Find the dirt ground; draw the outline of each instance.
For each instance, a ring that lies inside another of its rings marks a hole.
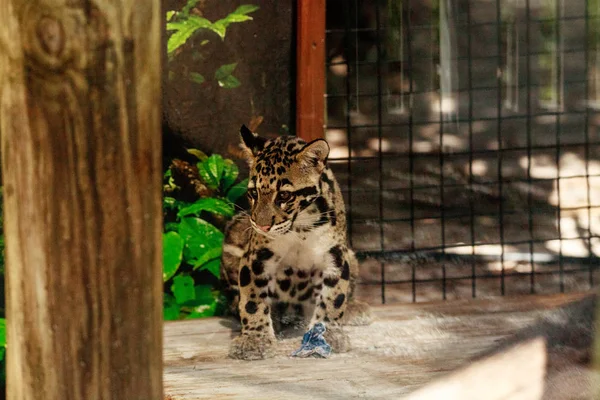
[[[588,289],[597,280],[600,248],[600,144],[598,129],[600,117],[595,108],[596,62],[600,41],[585,39],[596,22],[584,23],[585,0],[576,0],[559,10],[562,20],[553,19],[555,9],[532,2],[528,22],[524,2],[502,2],[502,26],[496,23],[496,2],[475,0],[458,2],[448,13],[447,23],[449,58],[440,51],[433,10],[424,2],[411,1],[410,26],[396,27],[403,37],[403,45],[377,47],[376,2],[359,1],[358,13],[351,7],[351,23],[360,25],[361,32],[345,31],[339,21],[329,22],[328,113],[326,136],[332,148],[331,162],[347,198],[353,246],[359,253],[371,255],[384,251],[396,257],[363,260],[361,294],[371,302],[425,301],[443,298],[488,297],[502,294],[547,293]],[[380,9],[380,39],[388,38],[394,31],[388,9]],[[437,71],[449,71],[449,90],[441,91]],[[557,100],[558,108],[548,103]]]

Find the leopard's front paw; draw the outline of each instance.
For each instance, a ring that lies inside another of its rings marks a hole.
[[[326,342],[330,345],[334,352],[341,353],[346,352],[350,350],[350,341],[348,335],[342,330],[341,326],[336,326],[328,325],[324,335]]]
[[[274,356],[274,349],[276,341],[275,337],[269,335],[247,334],[242,334],[233,340],[229,351],[229,355],[231,358],[247,360],[259,360],[272,357]]]

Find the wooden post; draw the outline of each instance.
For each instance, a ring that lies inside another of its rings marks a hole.
[[[296,101],[297,105],[296,124],[296,135],[308,141],[324,137],[324,119],[325,107],[324,103],[325,87],[325,0],[298,0],[297,43],[297,90]]]
[[[163,21],[159,1],[99,0],[4,0],[0,2],[0,116],[7,268],[8,372],[8,399],[18,400],[114,399],[145,400],[162,398],[161,350],[162,342],[162,248],[160,98],[160,25]]]

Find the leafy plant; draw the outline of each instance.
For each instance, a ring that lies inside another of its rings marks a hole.
[[[234,214],[234,203],[246,192],[247,180],[235,184],[239,172],[235,163],[216,154],[209,157],[197,150],[188,150],[198,161],[195,165],[179,160],[174,160],[165,175],[163,206],[165,213],[165,230],[163,236],[163,279],[165,283],[164,308],[164,318],[168,320],[204,317],[217,314],[222,306],[218,291],[214,288],[219,276],[220,261],[224,236],[222,230],[225,224]]]
[[[170,10],[166,14],[166,29],[170,34],[167,43],[167,52],[170,61],[180,53],[191,38],[200,33],[208,33],[208,38],[200,41],[200,49],[211,42],[210,34],[218,36],[221,41],[225,40],[227,30],[231,24],[240,23],[254,19],[249,15],[260,8],[255,5],[242,5],[226,16],[213,22],[202,16],[201,7],[196,7],[201,0],[188,0],[185,6],[179,11]],[[230,63],[220,66],[214,73],[214,79],[220,87],[228,89],[239,87],[242,83],[233,75],[238,63]],[[208,83],[204,75],[195,71],[185,73],[188,79],[199,84]],[[192,54],[194,59],[204,59],[203,55],[198,51]],[[174,72],[170,71],[169,77],[175,76]]]

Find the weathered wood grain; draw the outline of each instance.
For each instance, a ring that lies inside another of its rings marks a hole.
[[[423,387],[407,396],[405,400],[538,400],[542,399],[544,388],[544,378],[546,370],[546,352],[545,343],[542,338],[537,338],[514,347],[504,352],[479,361]]]
[[[356,399],[360,398],[377,399],[401,398],[435,379],[466,365],[483,355],[495,355],[516,333],[531,330],[531,335],[523,336],[525,341],[538,336],[544,337],[550,349],[562,348],[557,338],[548,337],[545,321],[557,322],[560,329],[569,330],[560,324],[582,324],[583,315],[573,315],[573,321],[565,320],[565,315],[573,312],[567,307],[579,307],[580,302],[589,300],[589,293],[568,295],[532,296],[486,300],[440,302],[374,307],[376,318],[372,325],[364,327],[347,327],[353,346],[351,353],[335,354],[329,359],[293,359],[288,355],[299,345],[301,331],[294,337],[287,336],[279,340],[276,357],[269,360],[250,362],[227,359],[227,350],[232,337],[238,334],[239,326],[230,320],[218,318],[166,323],[164,333],[164,377],[165,393],[175,400],[218,399]],[[561,380],[553,380],[551,384],[560,386]]]
[[[161,399],[162,246],[160,107],[160,2],[125,0],[6,0],[0,2],[0,131],[2,135],[2,168],[4,183],[7,277],[8,363],[8,397],[15,400],[118,399]]]

